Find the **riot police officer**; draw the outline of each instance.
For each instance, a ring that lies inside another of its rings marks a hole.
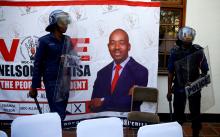
[[[204,56],[203,49],[200,45],[193,44],[194,37],[195,39],[196,32],[193,28],[187,27],[182,27],[178,32],[177,36],[176,47],[172,48],[170,52],[170,56],[168,62],[168,90],[167,97],[168,101],[172,101],[172,94],[174,94],[174,99],[173,103],[174,111],[174,119],[180,123],[182,125],[185,120],[185,116],[184,111],[185,111],[186,99],[188,98],[189,104],[189,108],[191,116],[193,137],[198,137],[200,131],[202,127],[201,122],[200,108],[201,104],[201,92],[199,91],[188,97],[186,95],[185,88],[186,85],[189,84],[197,79],[202,75],[200,74],[204,75],[207,74],[208,69],[209,70],[206,58],[200,58],[201,54],[202,55]],[[187,59],[187,64],[186,62]]]
[[[41,79],[43,76],[43,81],[45,86],[46,94],[46,95],[50,109],[51,112],[57,112],[61,118],[62,122],[65,118],[66,114],[66,110],[69,94],[69,87],[66,88],[68,89],[61,89],[61,87],[64,87],[61,83],[63,68],[63,55],[67,54],[70,50],[73,50],[70,37],[62,34],[66,32],[69,22],[70,24],[70,19],[69,14],[61,10],[54,10],[49,16],[49,24],[46,28],[45,30],[49,32],[51,32],[50,33],[46,35],[39,38],[39,44],[38,44],[36,53],[35,57],[33,74],[32,81],[32,86],[30,91],[29,92],[30,97],[35,98],[37,95],[37,88],[41,88]]]

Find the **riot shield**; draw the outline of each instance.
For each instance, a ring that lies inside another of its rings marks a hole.
[[[185,89],[186,96],[188,99],[195,94],[200,94],[201,92],[201,113],[205,112],[213,106],[214,106],[215,102],[214,94],[213,90],[212,81],[211,68],[210,64],[208,47],[202,49],[192,52],[184,53],[187,54],[185,57],[180,59],[175,62],[176,78],[177,82],[179,86]],[[188,112],[188,109],[186,109],[186,112]]]
[[[79,64],[80,58],[75,51],[73,46],[69,37],[66,37],[64,42],[63,47],[62,54],[60,58],[60,62],[59,69],[56,82],[54,98],[55,101],[58,102],[66,100],[68,100],[70,90],[70,85],[72,80],[76,78],[74,77],[73,76],[73,71]]]

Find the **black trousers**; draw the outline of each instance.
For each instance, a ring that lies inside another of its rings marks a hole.
[[[62,122],[65,119],[66,115],[66,111],[68,100],[68,99],[61,101],[57,102],[55,95],[56,95],[55,92],[58,87],[57,88],[56,81],[51,81],[53,82],[47,82],[47,84],[45,84],[46,94],[46,95],[50,109],[50,112],[57,112],[59,115],[61,119]]]
[[[199,91],[188,97],[189,104],[189,108],[192,122],[192,126],[193,132],[197,132],[202,128],[201,121],[200,106],[201,108],[201,92]],[[175,91],[174,94],[174,100],[173,104],[174,110],[174,118],[178,123],[182,125],[185,121],[186,120],[184,112],[185,111],[186,101],[186,96],[185,92],[181,92]]]

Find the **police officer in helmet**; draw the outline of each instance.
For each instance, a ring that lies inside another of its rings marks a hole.
[[[197,79],[202,75],[208,74],[207,73],[208,69],[209,70],[206,58],[201,59],[197,60],[202,53],[204,55],[203,51],[201,46],[194,44],[193,43],[194,37],[195,39],[196,32],[193,28],[187,27],[182,27],[178,32],[177,36],[176,47],[172,48],[170,51],[170,56],[168,62],[168,87],[167,100],[170,101],[172,100],[172,94],[174,94],[174,99],[173,103],[174,111],[174,119],[177,121],[182,125],[185,121],[185,117],[184,110],[185,112],[186,99],[188,98],[189,104],[189,108],[191,116],[193,137],[198,137],[200,131],[202,127],[201,122],[201,116],[200,112],[201,100],[201,92],[199,91],[188,97],[186,95],[185,88],[185,86],[191,82],[195,81]],[[187,58],[190,65],[186,63],[183,63],[185,58]],[[200,53],[198,54],[195,53]]]
[[[63,69],[62,65],[63,59],[63,55],[67,54],[67,52],[72,51],[72,46],[70,37],[62,34],[66,32],[69,22],[70,24],[70,19],[69,14],[61,10],[54,10],[49,16],[49,24],[46,28],[45,30],[50,33],[39,38],[39,44],[38,44],[36,53],[35,58],[31,89],[29,92],[30,97],[34,98],[37,97],[37,89],[42,87],[41,86],[41,80],[43,77],[43,82],[45,86],[46,95],[50,109],[51,112],[57,112],[61,118],[62,122],[65,118],[66,114],[66,110],[69,94],[69,89],[64,93],[60,86],[59,78],[61,78],[62,73]],[[60,92],[63,95],[58,98],[57,99],[57,95],[61,95]]]

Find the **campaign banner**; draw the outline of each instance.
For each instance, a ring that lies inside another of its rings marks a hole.
[[[127,117],[127,110],[113,110],[94,111],[90,108],[92,97],[100,93],[92,93],[97,86],[97,90],[106,88],[95,85],[100,81],[104,82],[103,87],[105,84],[105,76],[98,77],[98,72],[113,61],[108,48],[110,34],[116,29],[120,28],[128,34],[130,46],[129,55],[130,59],[142,66],[144,70],[148,70],[147,77],[140,79],[146,82],[145,86],[152,87],[157,87],[158,55],[159,29],[160,3],[156,2],[115,1],[58,1],[19,2],[0,2],[0,79],[0,120],[12,120],[17,117],[23,115],[30,115],[39,113],[36,105],[33,99],[29,97],[28,93],[32,84],[32,80],[34,57],[38,43],[38,39],[49,33],[44,30],[49,23],[49,15],[52,11],[60,9],[70,14],[71,21],[65,34],[71,37],[73,44],[80,58],[80,62],[78,67],[72,68],[70,87],[70,95],[67,108],[68,113],[64,121],[73,121],[83,119],[108,116]],[[42,81],[42,87],[38,91],[38,100],[43,113],[49,112],[49,105],[48,105],[44,86]],[[138,69],[130,74],[125,74],[125,76],[141,74],[142,69]],[[136,64],[132,64],[133,68],[135,68]],[[103,96],[102,101],[106,99]],[[130,91],[124,91],[128,93]]]

